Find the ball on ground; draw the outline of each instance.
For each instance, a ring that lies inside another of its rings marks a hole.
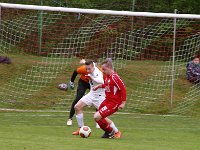
[[[82,138],[86,138],[90,137],[91,133],[91,130],[89,126],[84,126],[80,128],[79,134]]]

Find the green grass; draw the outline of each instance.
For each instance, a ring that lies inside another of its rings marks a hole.
[[[7,83],[8,82],[9,82],[23,74],[26,73],[27,70],[31,69],[31,68],[33,65],[42,61],[42,57],[33,56],[31,55],[17,54],[12,54],[7,57],[11,58],[12,64],[9,65],[5,64],[0,64],[0,84],[2,85]]]
[[[65,124],[66,118],[66,113],[51,112],[0,112],[0,140],[1,150],[24,150],[22,149],[31,150],[61,150],[65,149],[76,150],[86,150],[90,149],[95,150],[109,149],[118,150],[179,150],[195,150],[200,148],[200,118],[173,116],[140,115],[136,114],[126,115],[119,114],[113,115],[111,118],[122,132],[123,134],[122,139],[101,139],[100,136],[104,133],[100,129],[96,129],[92,117],[93,114],[89,113],[85,113],[85,121],[92,129],[92,134],[90,138],[86,139],[71,135],[71,134],[77,127],[76,121],[74,121],[74,126],[68,128]]]

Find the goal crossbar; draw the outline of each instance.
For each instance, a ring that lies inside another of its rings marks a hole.
[[[37,10],[51,11],[64,12],[82,13],[89,14],[96,14],[113,15],[118,15],[135,16],[152,17],[172,18],[181,18],[196,19],[200,19],[200,15],[194,14],[182,14],[164,13],[160,13],[144,12],[140,12],[122,11],[106,10],[88,9],[74,8],[56,7],[47,6],[29,5],[18,4],[4,3],[0,3],[0,7],[10,8],[19,9]]]

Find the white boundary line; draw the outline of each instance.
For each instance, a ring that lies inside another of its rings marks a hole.
[[[111,15],[115,15],[132,16],[137,16],[154,17],[171,18],[185,18],[196,19],[200,19],[200,15],[192,14],[180,14],[164,13],[160,13],[144,12],[140,12],[122,11],[105,10],[89,9],[72,8],[58,7],[43,6],[31,5],[14,4],[8,3],[0,3],[0,7],[10,8],[19,9],[36,10],[52,11],[65,12],[81,13],[90,14],[98,14]]]
[[[66,113],[70,111],[53,110],[30,110],[14,109],[4,108],[0,108],[0,112],[34,112],[39,113],[37,112],[46,113]],[[158,116],[169,117],[167,116],[172,117],[179,116],[183,117],[185,116],[179,115],[164,115],[152,114],[148,114],[134,113],[122,112],[118,112],[114,114],[127,115],[134,115],[149,116]],[[86,111],[83,113],[93,113],[95,112],[90,111]]]

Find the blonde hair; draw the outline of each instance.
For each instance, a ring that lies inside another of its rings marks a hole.
[[[102,64],[102,65],[106,64],[107,66],[108,67],[112,69],[113,69],[113,65],[112,60],[111,58],[107,58]]]

